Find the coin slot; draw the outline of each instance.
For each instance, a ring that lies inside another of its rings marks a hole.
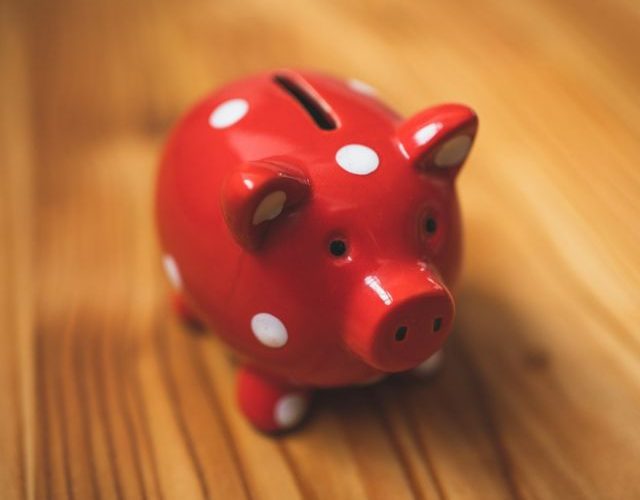
[[[312,89],[305,86],[284,75],[276,75],[273,80],[277,85],[294,98],[313,120],[320,129],[327,130],[335,130],[337,127],[337,122],[327,104],[320,100],[318,96],[314,94]]]

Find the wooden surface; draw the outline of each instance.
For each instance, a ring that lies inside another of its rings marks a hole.
[[[109,2],[2,0],[0,16],[0,498],[104,499],[293,498],[354,499],[640,498],[640,9],[636,0],[543,0],[539,2],[309,1],[114,0]],[[320,69],[365,80],[405,114],[437,101],[456,100],[473,104],[482,120],[477,146],[459,182],[465,217],[467,255],[455,333],[448,346],[445,370],[430,383],[393,380],[371,388],[321,394],[306,428],[280,440],[263,437],[248,427],[233,404],[233,366],[215,337],[188,335],[170,315],[151,216],[153,172],[166,131],[185,107],[208,90],[246,72],[285,65]]]

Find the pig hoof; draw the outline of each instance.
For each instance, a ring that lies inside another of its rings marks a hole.
[[[287,430],[295,426],[302,421],[308,410],[308,399],[305,394],[297,393],[290,393],[279,398],[274,407],[274,418],[279,430]]]
[[[277,433],[290,430],[299,425],[307,414],[310,401],[310,392],[305,390],[288,386],[256,372],[248,368],[244,368],[239,371],[237,386],[237,395],[240,408],[248,420],[259,430],[270,433]]]
[[[201,332],[206,329],[204,324],[186,302],[182,294],[176,292],[172,297],[172,307],[175,313],[183,324],[195,332]]]
[[[411,373],[419,377],[423,378],[427,378],[432,376],[436,374],[440,370],[443,363],[443,352],[440,350],[435,353],[425,361],[417,367],[412,370]]]

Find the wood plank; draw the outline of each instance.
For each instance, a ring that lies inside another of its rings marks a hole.
[[[0,375],[0,491],[9,498],[640,498],[640,363],[640,178],[636,159],[640,154],[640,68],[640,10],[632,0],[511,2],[321,1],[226,2],[151,0],[98,3],[29,1],[0,3]],[[317,68],[374,83],[381,96],[407,115],[438,100],[470,102],[482,117],[479,141],[459,183],[466,228],[466,268],[458,293],[456,331],[448,345],[443,373],[427,383],[401,376],[372,387],[321,392],[306,427],[294,434],[273,439],[253,431],[234,406],[234,362],[217,338],[187,331],[170,314],[152,219],[153,179],[160,148],[172,123],[187,106],[210,89],[244,73],[284,66]]]
[[[12,71],[4,72],[0,82],[0,382],[0,491],[9,498],[27,498],[33,495],[33,469],[35,444],[33,428],[33,341],[32,264],[31,260],[33,227],[31,223],[32,203],[32,150],[29,115],[30,97],[27,92],[28,70],[24,31],[17,21],[17,10],[10,5],[0,4],[0,62]]]

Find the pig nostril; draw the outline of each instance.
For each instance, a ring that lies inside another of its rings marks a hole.
[[[442,323],[442,318],[440,317],[436,318],[435,317],[433,324],[433,332],[437,332],[441,329]]]
[[[406,326],[402,326],[397,329],[397,330],[395,334],[395,340],[398,341],[402,341],[405,339],[407,332],[408,328]]]

